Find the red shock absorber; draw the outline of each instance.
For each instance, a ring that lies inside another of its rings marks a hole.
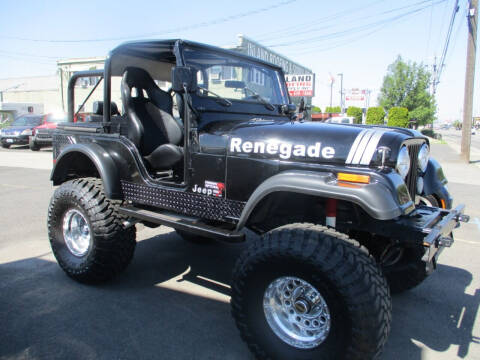
[[[326,226],[332,227],[334,228],[336,227],[336,223],[337,203],[337,199],[329,198],[326,201],[326,218],[325,222]]]

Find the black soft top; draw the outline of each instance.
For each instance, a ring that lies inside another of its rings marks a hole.
[[[174,48],[177,41],[183,46],[203,50],[211,51],[247,60],[248,61],[258,63],[276,70],[281,70],[281,67],[266,61],[237,52],[219,47],[181,39],[170,39],[168,40],[145,40],[125,42],[113,49],[110,53],[110,57],[114,57],[118,55],[127,55],[146,58],[153,60],[163,60],[171,63],[175,63]]]

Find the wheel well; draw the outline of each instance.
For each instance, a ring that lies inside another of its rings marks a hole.
[[[321,225],[325,225],[326,205],[326,198],[307,194],[280,191],[271,193],[261,200],[257,205],[251,214],[246,224],[246,226],[258,233],[263,233],[280,226],[298,222],[306,222]],[[358,217],[366,215],[357,205],[343,200],[337,200],[337,218],[344,219],[348,217],[352,220],[357,221]]]
[[[56,165],[52,176],[52,180],[54,185],[58,185],[64,182],[75,178],[88,177],[93,177],[100,178],[99,173],[93,161],[86,155],[80,152],[71,152],[64,155]]]

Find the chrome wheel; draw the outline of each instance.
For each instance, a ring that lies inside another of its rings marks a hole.
[[[91,233],[90,228],[86,219],[81,212],[75,209],[72,209],[65,213],[63,220],[63,236],[68,249],[74,256],[80,257],[86,254],[90,248],[91,240]]]
[[[419,201],[421,205],[430,206],[428,207],[432,207],[436,206],[426,197],[423,197],[421,196],[419,197],[420,201]]]
[[[325,301],[317,289],[307,282],[297,277],[281,277],[269,284],[264,294],[263,303],[264,312],[268,323],[273,332],[283,341],[288,344],[297,348],[304,349],[308,349],[313,348],[321,344],[326,338],[329,332],[331,324],[330,312]]]

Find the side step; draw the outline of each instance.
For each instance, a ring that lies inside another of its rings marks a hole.
[[[211,226],[197,222],[196,218],[189,217],[164,211],[158,212],[142,209],[131,206],[120,207],[119,212],[123,215],[157,224],[163,225],[195,234],[201,236],[210,238],[225,242],[236,243],[243,242],[245,239],[245,234],[241,232],[227,230]]]

